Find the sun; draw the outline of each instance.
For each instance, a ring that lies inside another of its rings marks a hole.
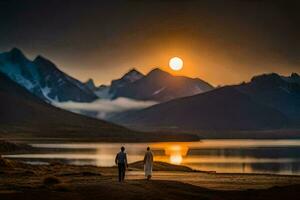
[[[183,67],[183,60],[181,58],[177,57],[174,57],[169,60],[169,65],[172,70],[177,71],[181,70]]]

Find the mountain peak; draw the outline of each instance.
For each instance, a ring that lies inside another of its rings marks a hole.
[[[148,73],[154,72],[167,73],[167,72],[159,68],[155,68],[153,69]]]
[[[151,74],[155,73],[162,74],[169,74],[169,73],[159,68],[155,68],[151,70],[148,74],[148,75]]]
[[[300,84],[300,76],[296,73],[291,73],[291,75],[286,77],[284,76],[281,77],[286,81],[290,82],[291,83],[295,83]]]
[[[132,69],[125,74],[121,79],[131,82],[133,82],[140,79],[141,78],[145,76],[140,72],[138,71],[134,68]]]
[[[35,63],[41,63],[39,62],[46,63],[53,63],[51,61],[40,55],[36,56],[36,58],[32,61]]]
[[[10,54],[12,59],[15,60],[21,60],[26,59],[26,58],[22,51],[19,49],[15,47],[13,48],[9,51],[9,55]]]
[[[39,55],[33,60],[33,64],[34,62],[38,67],[40,69],[47,70],[45,69],[50,70],[52,70],[50,71],[56,70],[60,71],[56,66],[54,63],[40,55]]]
[[[10,53],[17,54],[23,54],[21,50],[15,47],[11,49],[10,52]]]
[[[299,74],[294,72],[290,74],[292,75],[289,77],[294,78],[300,78]]]
[[[85,85],[91,90],[97,89],[96,88],[96,87],[94,83],[93,79],[89,78],[91,79],[89,79],[83,84]]]
[[[90,78],[85,82],[86,84],[90,83],[94,84],[94,82],[92,78]]]
[[[129,70],[126,74],[133,73],[134,73],[143,74],[136,69],[137,68],[133,68]]]
[[[125,75],[132,74],[137,74],[144,75],[136,69],[134,68],[130,69]]]
[[[47,59],[40,55],[36,56],[36,58],[34,60],[34,61],[47,60]]]

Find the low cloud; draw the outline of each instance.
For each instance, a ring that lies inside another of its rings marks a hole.
[[[89,103],[75,102],[71,101],[65,102],[52,102],[53,105],[70,111],[87,115],[103,119],[113,114],[132,110],[136,110],[143,109],[149,107],[158,103],[159,102],[151,101],[143,101],[125,98],[118,98],[114,100],[103,99],[97,100]]]

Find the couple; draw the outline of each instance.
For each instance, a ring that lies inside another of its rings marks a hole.
[[[116,156],[115,161],[116,165],[118,165],[119,178],[119,182],[120,182],[124,181],[126,168],[128,168],[127,158],[127,154],[125,152],[125,146],[124,148],[122,145],[121,150]],[[153,159],[153,155],[151,151],[150,152],[150,147],[147,147],[147,151],[145,154],[143,162],[144,166],[145,176],[147,179],[148,180],[150,180],[152,176]]]

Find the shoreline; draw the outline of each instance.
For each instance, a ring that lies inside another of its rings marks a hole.
[[[158,171],[159,172],[170,172],[191,173],[198,173],[211,174],[229,176],[256,176],[275,177],[287,177],[285,178],[295,177],[300,178],[300,174],[287,174],[265,173],[246,173],[248,172],[242,173],[227,172],[207,171],[194,169],[189,167],[190,166],[182,165],[175,165],[168,163],[160,161],[155,161],[155,163],[162,163],[168,166],[169,167],[170,166],[175,169],[171,169],[161,170],[153,169],[154,172]],[[115,166],[103,166],[89,165],[85,165],[65,164],[65,163],[58,160],[55,160],[48,162],[41,161],[42,164],[31,164],[26,162],[31,162],[29,161],[25,161],[21,159],[17,158],[6,157],[6,155],[11,155],[7,153],[2,153],[2,158],[13,161],[23,163],[27,165],[30,165],[38,167],[41,166],[49,166],[53,163],[57,163],[63,165],[75,167],[93,167],[103,169],[114,169],[117,167]],[[136,164],[134,163],[139,163],[143,161],[138,161],[130,163],[129,164],[130,168],[126,170],[131,171],[141,171],[144,169],[141,167],[137,168],[132,166]],[[177,168],[179,168],[179,170],[175,170]]]
[[[103,162],[102,164],[92,162],[93,159],[97,159],[92,155],[96,155],[95,147],[87,148],[88,149],[83,148],[73,149],[73,147],[67,148],[62,152],[59,148],[53,147],[41,148],[37,146],[25,144],[31,141],[34,145],[34,140],[26,141],[22,140],[11,142],[0,140],[0,154],[2,154],[4,158],[11,159],[17,161],[26,162],[34,165],[45,164],[53,162],[57,162],[70,164],[72,163],[80,165],[85,165],[103,166]],[[276,170],[256,170],[222,170],[222,168],[214,168],[206,167],[198,168],[193,165],[190,165],[188,161],[185,165],[191,167],[191,171],[196,172],[204,172],[213,174],[226,175],[255,175],[259,176],[263,175],[274,176],[279,176],[296,177],[300,176],[300,174],[295,174],[299,171],[290,169],[289,171],[284,170],[280,171]],[[93,156],[90,157],[71,157],[67,156],[70,154],[76,154],[77,152],[81,154],[88,154]],[[53,158],[49,157],[43,157],[44,154],[58,154],[58,157]],[[58,141],[56,139],[58,138],[54,138],[58,143],[73,143],[68,140],[67,142],[65,139]],[[155,161],[160,161],[164,162],[171,163],[170,161],[165,159],[160,158]],[[26,157],[26,153],[27,154],[37,154],[37,157],[30,157]],[[114,164],[112,160],[109,164],[105,164],[104,166],[110,166]],[[84,161],[80,164],[76,159],[83,159]],[[42,143],[39,138],[35,138],[37,143]],[[47,143],[51,142],[48,138],[43,141]],[[138,161],[138,159],[131,159],[130,162],[134,162]],[[60,156],[61,152],[67,155],[64,157]],[[98,142],[92,141],[96,144],[100,143]],[[158,155],[162,152],[158,151]],[[102,142],[105,144],[107,142]],[[22,155],[25,155],[23,158]],[[139,168],[142,169],[142,167]]]

